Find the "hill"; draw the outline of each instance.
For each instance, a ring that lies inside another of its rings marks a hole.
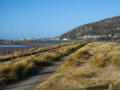
[[[66,40],[70,39],[71,40],[90,39],[109,39],[107,40],[112,39],[119,39],[120,29],[120,16],[114,16],[116,17],[109,18],[99,21],[83,25],[80,26],[75,28],[68,32],[61,35],[60,38],[62,40]]]

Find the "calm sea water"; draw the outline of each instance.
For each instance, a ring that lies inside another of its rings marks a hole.
[[[32,43],[41,43],[39,44],[44,43],[53,44],[66,43],[70,43],[72,41],[27,41],[25,42]],[[2,47],[6,48],[10,47],[8,48],[13,47],[26,47],[28,46],[18,45],[11,45],[13,44],[9,45],[6,45],[0,44],[0,48],[4,48]],[[23,42],[22,40],[21,42]]]
[[[1,45],[0,43],[0,47],[26,47],[28,46],[16,45],[2,45],[4,44]]]
[[[71,43],[73,41],[27,41],[25,42],[32,43],[44,43],[53,44],[66,43]],[[26,41],[22,41],[20,42],[24,42]]]

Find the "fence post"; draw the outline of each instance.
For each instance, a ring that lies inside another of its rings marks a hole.
[[[11,60],[13,64],[14,61],[14,51],[11,56]]]

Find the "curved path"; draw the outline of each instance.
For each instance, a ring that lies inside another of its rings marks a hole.
[[[32,89],[35,84],[36,86],[36,84],[44,81],[50,76],[51,76],[56,69],[57,67],[58,66],[65,61],[65,60],[67,56],[63,57],[62,59],[58,60],[58,63],[57,61],[52,65],[48,67],[46,67],[42,70],[39,71],[41,72],[39,72],[35,75],[31,77],[28,78],[28,79],[21,81],[16,84],[10,85],[4,88],[4,89],[11,90],[23,90]]]

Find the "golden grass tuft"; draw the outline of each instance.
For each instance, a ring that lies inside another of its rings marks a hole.
[[[87,59],[92,55],[88,52],[88,48],[84,48],[80,49],[80,50],[76,52],[74,56],[78,58],[78,59],[82,59],[83,60]]]
[[[93,67],[104,67],[105,65],[105,56],[103,55],[96,55],[92,57],[89,62]]]
[[[58,79],[59,79],[64,75],[60,74],[54,74],[53,76],[46,81],[36,87],[36,89],[40,89],[38,88],[45,89],[49,89],[49,90],[54,88],[51,87],[55,87],[53,86],[57,83]]]
[[[71,54],[63,64],[62,66],[61,64],[62,71],[64,68],[68,69],[66,68],[72,67],[76,67],[77,66],[79,61],[76,59],[78,58],[76,58],[72,55]]]
[[[93,56],[90,60],[90,64],[92,65],[93,63],[93,66],[102,67],[104,67],[104,65],[109,64],[115,65],[115,66],[119,68],[120,64],[120,50],[119,45],[115,43],[109,43],[111,42],[107,43],[104,43],[100,45],[96,46],[96,48],[95,48]]]
[[[52,61],[52,60],[56,59],[56,57],[57,55],[53,52],[49,53],[45,53],[42,55],[44,59],[44,60],[48,61]]]
[[[111,64],[119,68],[120,68],[120,54],[118,55],[113,56],[111,60]]]

